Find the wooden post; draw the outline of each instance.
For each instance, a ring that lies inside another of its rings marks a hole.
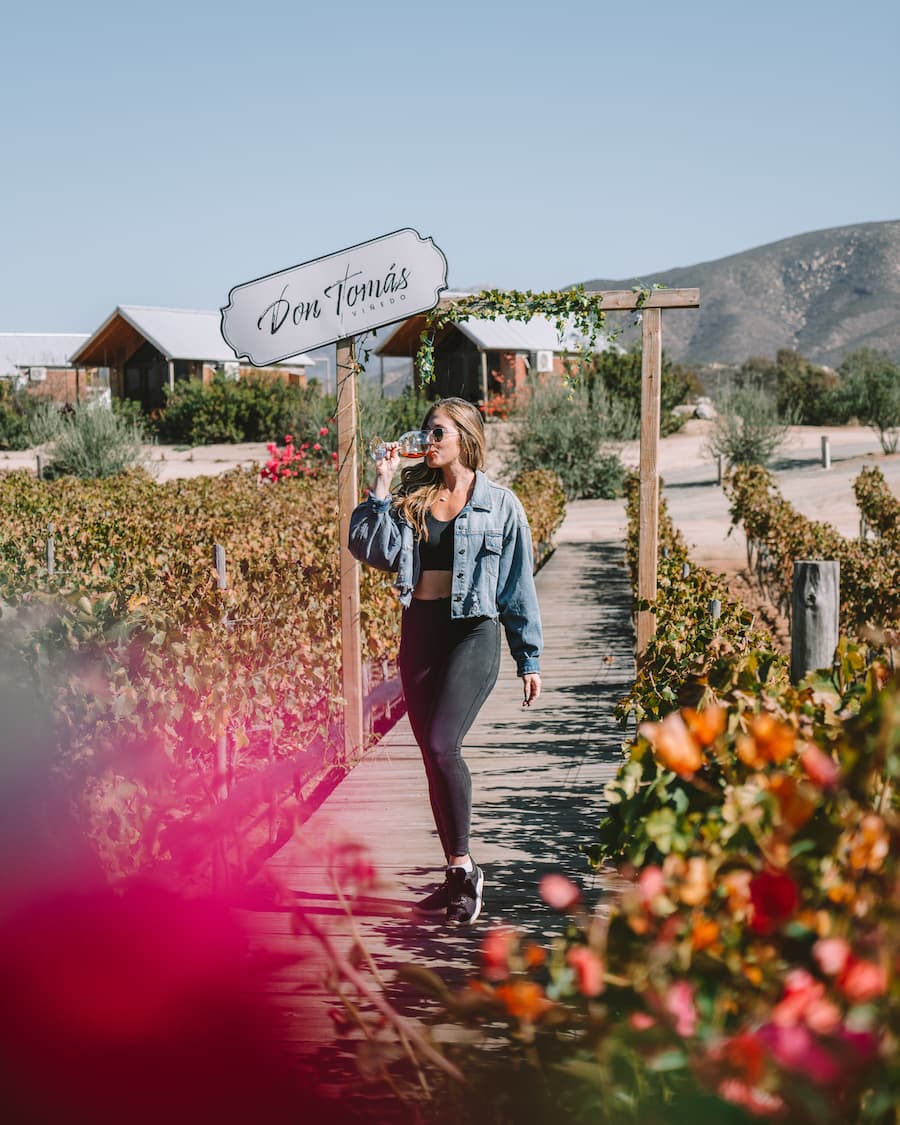
[[[38,480],[43,479],[43,469],[41,455],[37,453],[36,458],[36,476]]]
[[[711,619],[718,620],[721,616],[722,604],[720,599],[711,599],[708,604],[708,610]]]
[[[717,485],[721,487],[723,478],[723,456],[718,454],[716,458],[717,468]]]
[[[800,560],[794,562],[791,609],[791,680],[795,684],[810,672],[824,668],[830,669],[839,638],[840,566],[838,561]]]
[[[642,381],[640,447],[638,595],[639,600],[655,600],[657,592],[658,511],[658,451],[660,424],[662,359],[661,340],[661,309],[644,307],[642,315]],[[656,627],[655,614],[646,609],[639,609],[637,617],[637,653],[640,660]]]
[[[827,470],[831,468],[830,441],[828,435],[823,435],[821,438],[821,458],[823,468]]]
[[[363,700],[360,628],[360,598],[359,565],[348,550],[350,516],[358,501],[357,400],[356,368],[353,337],[337,341],[336,354],[338,464],[338,484],[342,690],[344,701],[344,748],[346,759],[353,762],[363,749]]]
[[[46,563],[48,574],[53,577],[55,570],[55,556],[54,523],[48,523],[48,534],[46,542]]]
[[[168,360],[168,385],[170,391],[174,391],[175,387],[174,360]]]
[[[227,797],[228,783],[228,766],[227,733],[223,728],[217,735],[215,753],[215,766],[214,791],[218,800],[223,800]],[[217,590],[224,591],[227,587],[226,555],[224,547],[214,543],[213,552],[213,561],[216,572]],[[227,626],[227,621],[223,616],[223,625]]]
[[[488,398],[489,389],[488,386],[488,374],[487,353],[483,349],[480,354],[481,362],[481,373],[482,397],[484,404],[485,414],[487,414]]]

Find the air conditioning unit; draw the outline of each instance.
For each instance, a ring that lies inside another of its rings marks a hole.
[[[548,373],[554,371],[554,352],[551,350],[539,350],[536,354],[536,368],[538,373]]]
[[[31,382],[41,382],[46,381],[47,375],[47,368],[42,366],[40,367],[31,367],[29,370],[29,377]]]

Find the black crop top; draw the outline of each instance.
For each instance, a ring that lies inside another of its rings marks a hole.
[[[427,540],[420,540],[419,551],[421,570],[440,571],[452,571],[455,517],[447,522],[434,518],[429,510],[426,515]]]

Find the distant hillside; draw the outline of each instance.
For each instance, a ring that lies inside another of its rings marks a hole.
[[[846,353],[866,345],[886,352],[900,362],[900,221],[884,221],[834,228],[796,236],[710,262],[648,274],[640,279],[593,279],[583,283],[590,289],[629,288],[638,282],[701,288],[701,309],[663,313],[663,346],[673,359],[697,363],[738,363],[753,355],[773,358],[778,348],[790,348],[819,363],[835,367]]]

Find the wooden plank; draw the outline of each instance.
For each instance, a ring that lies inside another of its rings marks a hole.
[[[605,310],[623,310],[677,308],[698,308],[700,304],[700,292],[698,288],[652,290],[644,303],[639,306],[639,294],[630,290],[586,291],[589,295],[602,297],[601,307]]]
[[[642,320],[642,383],[640,449],[638,594],[639,600],[655,600],[657,589],[658,523],[658,452],[660,424],[662,360],[661,329],[661,311],[657,308],[644,308]],[[639,610],[637,616],[637,652],[640,659],[655,629],[655,615],[648,610]]]
[[[338,484],[342,674],[344,706],[344,750],[347,761],[353,762],[361,755],[363,744],[363,682],[360,628],[360,592],[359,565],[348,550],[350,516],[358,501],[357,400],[357,380],[353,337],[348,337],[336,342],[336,357],[338,460]]]
[[[356,903],[355,928],[389,981],[398,966],[411,961],[434,970],[457,987],[471,974],[485,933],[498,923],[513,924],[542,944],[565,925],[543,905],[537,888],[544,873],[561,871],[583,888],[588,910],[626,885],[613,871],[592,871],[579,846],[592,840],[605,807],[604,788],[621,764],[621,730],[613,717],[614,707],[634,679],[634,643],[630,617],[631,593],[620,543],[563,543],[535,579],[544,622],[543,693],[537,706],[524,710],[515,666],[504,642],[500,679],[465,739],[465,757],[474,778],[473,853],[486,872],[485,911],[476,926],[453,928],[439,921],[413,919],[409,908],[441,875],[442,854],[434,830],[424,769],[406,717],[352,770],[286,846],[267,861],[262,887],[281,887],[281,898],[270,901],[263,894],[240,912],[256,949],[297,955],[297,960],[278,969],[266,992],[285,1023],[272,1022],[272,1034],[301,1055],[324,1061],[332,1051],[344,1051],[344,1066],[354,1065],[327,1014],[336,1004],[324,978],[326,965],[320,949],[308,934],[292,935],[290,909],[304,908],[346,954],[354,941],[330,882],[325,855],[328,841],[364,843],[379,881]],[[391,993],[405,1014],[424,1014],[429,1007],[419,994],[391,984]]]

